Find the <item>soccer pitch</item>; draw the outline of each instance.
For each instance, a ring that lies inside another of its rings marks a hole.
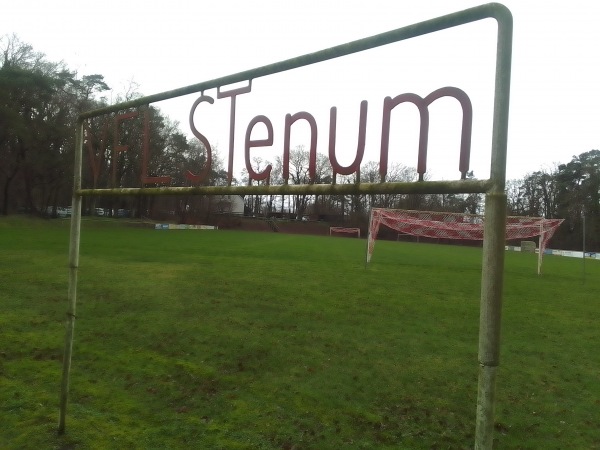
[[[84,221],[82,227],[78,305],[66,436],[56,436],[67,289],[68,221],[0,219],[0,304],[0,393],[3,422],[0,438],[1,448],[241,448],[245,449],[400,448],[472,448],[474,441],[481,258],[480,248],[378,241],[371,265],[365,269],[365,240],[250,232],[184,230],[167,232],[126,226],[111,220]],[[537,277],[535,254],[506,253],[501,360],[497,388],[495,443],[496,448],[599,448],[600,360],[596,348],[600,262],[586,262],[585,284],[581,260],[549,256],[544,258],[544,275]]]

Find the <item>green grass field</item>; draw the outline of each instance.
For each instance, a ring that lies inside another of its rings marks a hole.
[[[68,222],[0,218],[0,417],[0,449],[162,449],[185,448],[226,449],[456,449],[473,447],[476,402],[479,295],[481,272],[481,249],[378,241],[370,268],[364,266],[365,240],[231,231],[162,231],[124,226],[107,220],[85,221],[82,228],[78,305],[66,435],[56,436],[67,304]],[[495,448],[503,449],[600,449],[600,360],[598,348],[600,261],[587,261],[584,284],[581,260],[546,256],[543,277],[537,277],[535,255],[506,253],[501,363],[497,387]]]

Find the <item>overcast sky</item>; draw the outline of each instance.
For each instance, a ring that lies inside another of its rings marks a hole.
[[[174,89],[294,57],[482,4],[471,0],[365,0],[241,1],[119,1],[21,0],[4,3],[0,20],[0,35],[14,34],[53,61],[62,60],[80,75],[102,74],[113,91],[106,94],[109,101],[126,91],[133,81],[141,94],[148,95]],[[411,92],[424,96],[442,86],[455,86],[466,92],[473,102],[474,120],[471,167],[479,179],[489,176],[496,25],[492,19],[400,43],[308,68],[254,80],[251,92],[238,97],[235,163],[236,171],[243,165],[243,140],[249,119],[263,113],[273,122],[275,143],[272,149],[253,149],[253,155],[272,160],[282,152],[284,114],[308,110],[317,120],[319,132],[318,152],[328,153],[329,109],[335,105],[338,110],[338,158],[343,165],[352,162],[356,148],[360,100],[369,101],[366,160],[378,160],[381,134],[381,113],[383,98]],[[513,62],[509,132],[507,178],[519,178],[529,172],[570,161],[573,155],[600,148],[600,90],[598,82],[600,4],[593,1],[507,0],[502,3],[510,9],[514,17]],[[461,114],[457,102],[445,98],[432,106],[428,171],[432,179],[458,179],[458,151]],[[409,104],[395,109],[390,160],[416,167],[418,122]],[[205,92],[216,99],[214,105],[202,104],[195,117],[195,123],[225,160],[228,152],[229,99],[217,100],[215,91]],[[155,104],[190,134],[188,114],[198,94]],[[300,125],[293,136],[292,145],[307,144]],[[259,126],[253,132],[254,140],[266,137]]]

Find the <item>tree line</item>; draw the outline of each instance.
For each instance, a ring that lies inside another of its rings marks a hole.
[[[517,215],[566,219],[556,233],[550,244],[556,248],[581,250],[585,242],[586,251],[600,251],[600,150],[591,150],[574,156],[568,163],[555,165],[552,169],[540,170],[527,174],[522,180],[511,180],[507,183],[508,211],[509,215]]]
[[[52,62],[14,35],[0,37],[0,214],[19,212],[49,216],[56,215],[56,208],[71,204],[75,124],[79,113],[109,105],[105,93],[110,90],[101,74],[79,75],[61,62]],[[169,184],[181,186],[187,185],[186,168],[204,168],[207,153],[202,143],[182,132],[178,124],[152,105],[141,111],[132,111],[120,117],[109,115],[89,120],[85,128],[83,185],[89,187],[140,186],[140,172],[149,177],[170,176]],[[585,222],[586,248],[596,250],[600,248],[600,151],[592,150],[573,157],[570,162],[558,165],[551,170],[539,170],[507,183],[507,214],[566,219],[550,244],[555,248],[581,249]],[[375,207],[456,212],[478,214],[482,212],[483,196],[478,194],[301,195],[258,195],[244,198],[246,215],[297,219],[326,220],[333,224],[366,227],[370,208]],[[108,198],[85,198],[84,211],[89,214],[101,211],[111,215],[123,209],[135,216],[163,219],[166,214],[179,221],[210,221],[227,211],[227,200],[203,196]],[[302,145],[290,151],[290,184],[309,184],[309,152]],[[379,182],[378,163],[371,160],[361,166],[360,173],[337,177],[336,183]],[[251,164],[257,173],[269,164],[273,167],[268,182],[278,185],[282,180],[282,160],[278,158],[271,162],[254,157]],[[228,183],[222,159],[213,151],[212,169],[205,184],[220,185]],[[389,171],[387,181],[418,181],[416,169],[396,163]],[[315,183],[332,183],[334,175],[326,155],[318,155]],[[143,96],[132,83],[127,91],[115,96],[114,102],[131,100]],[[248,173],[242,172],[232,184],[248,184]],[[144,156],[144,132],[147,136],[151,150]]]

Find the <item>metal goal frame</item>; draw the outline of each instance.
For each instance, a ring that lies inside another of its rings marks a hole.
[[[292,194],[320,194],[330,195],[353,194],[412,194],[485,193],[485,219],[480,310],[479,347],[478,355],[479,371],[476,419],[475,448],[491,449],[493,441],[496,374],[499,364],[501,311],[504,269],[504,246],[506,211],[505,185],[512,46],[512,15],[506,7],[497,3],[490,3],[443,16],[294,58],[181,88],[82,113],[77,120],[70,234],[68,304],[60,399],[58,433],[63,434],[65,430],[76,309],[82,203],[84,196],[157,195],[204,194],[209,195],[269,194],[273,195]],[[82,189],[82,154],[85,120],[103,115],[145,106],[149,104],[240,82],[250,82],[254,79],[318,63],[489,18],[497,21],[496,57],[490,178],[485,180],[430,181],[406,182],[385,182],[384,178],[380,183],[283,185],[162,187],[138,188]]]

